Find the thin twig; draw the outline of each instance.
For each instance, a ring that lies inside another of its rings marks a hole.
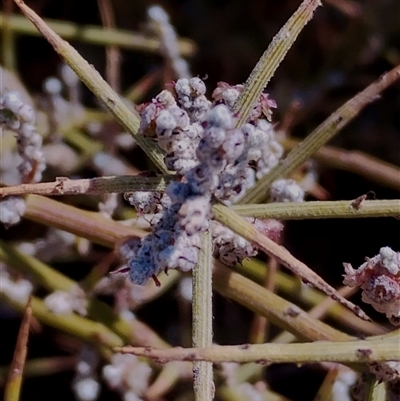
[[[6,187],[0,188],[0,198],[6,196],[14,195],[33,194],[50,196],[73,195],[83,194],[90,195],[95,195],[111,193],[124,193],[132,191],[146,191],[153,192],[164,191],[169,182],[175,177],[171,176],[162,176],[154,177],[132,176],[118,176],[100,177],[89,179],[84,179],[72,180],[66,177],[59,177],[53,182],[43,182],[35,184],[23,184],[11,187]]]
[[[30,297],[25,308],[25,312],[21,324],[15,348],[13,359],[10,368],[7,382],[5,387],[4,396],[4,401],[19,401],[23,376],[23,372],[25,364],[28,349],[27,346],[29,336],[30,324],[32,317],[31,297]]]

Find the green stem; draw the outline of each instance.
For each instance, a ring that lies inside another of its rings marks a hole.
[[[320,0],[304,0],[296,11],[273,39],[272,41],[254,68],[246,82],[243,91],[234,106],[234,110],[238,115],[237,126],[239,127],[245,123],[257,99],[272,77],[276,70],[304,27],[312,17],[315,10],[321,3]]]
[[[214,346],[203,348],[173,348],[162,350],[140,347],[127,347],[117,348],[118,351],[168,361],[178,360],[201,361],[207,361],[215,363],[230,362],[244,363],[249,362],[257,362],[262,364],[279,363],[301,363],[324,362],[336,362],[350,364],[354,364],[374,362],[383,362],[400,359],[400,349],[398,345],[390,342],[385,343],[365,340],[354,340],[350,341],[324,341],[308,343],[284,344],[247,344],[236,346]]]
[[[202,233],[202,245],[199,254],[199,262],[193,271],[193,299],[192,312],[193,320],[192,337],[193,347],[206,347],[212,345],[212,272],[213,260],[212,253],[211,232]],[[195,401],[208,401],[213,399],[214,388],[213,377],[213,368],[212,363],[202,362],[195,362],[193,365],[193,382]]]
[[[299,203],[273,203],[257,205],[237,205],[230,208],[240,215],[261,218],[271,218],[279,220],[323,219],[338,218],[386,217],[395,217],[400,216],[400,199],[393,200],[365,200],[357,207],[353,205],[353,201],[314,201]],[[221,205],[214,205],[213,210],[219,211],[223,208]]]

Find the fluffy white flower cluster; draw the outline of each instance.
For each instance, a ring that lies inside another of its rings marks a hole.
[[[18,153],[22,160],[18,168],[24,182],[37,182],[41,180],[42,174],[45,168],[45,163],[44,156],[41,149],[42,145],[42,137],[37,133],[35,125],[35,113],[32,107],[22,101],[20,94],[15,91],[7,91],[0,98],[0,124],[1,128],[12,130],[17,136]]]
[[[206,92],[206,87],[204,81],[197,77],[189,78],[182,78],[177,81],[174,87],[178,104],[187,112],[191,122],[202,122],[207,112],[211,106],[211,102],[207,98],[205,94]]]
[[[138,191],[136,192],[124,193],[124,199],[130,203],[130,205],[134,206],[139,215],[148,214],[155,214],[161,211],[163,206],[168,206],[169,202],[169,198],[158,192],[151,192]]]
[[[76,398],[79,401],[93,401],[97,399],[99,395],[101,387],[96,372],[99,361],[98,355],[95,350],[85,345],[81,349],[76,366],[76,370],[72,385],[72,388]]]
[[[271,201],[276,202],[293,202],[297,203],[299,202],[303,202],[305,194],[305,192],[301,186],[293,179],[278,179],[272,183],[271,188],[270,186]]]
[[[159,146],[166,151],[165,160],[167,168],[177,172],[183,174],[196,165],[195,151],[202,134],[203,129],[199,123],[191,120],[187,111],[179,105],[172,94],[168,91],[164,90],[151,102],[141,108],[141,117],[140,132],[144,135],[152,137],[156,136]],[[181,79],[174,85],[179,87],[179,83],[184,79]]]
[[[18,155],[22,159],[18,166],[18,170],[21,176],[23,183],[32,183],[40,181],[42,177],[42,173],[46,167],[44,155],[42,151],[42,137],[37,133],[35,125],[35,112],[32,107],[22,101],[20,94],[16,91],[7,91],[0,95],[0,133],[5,129],[12,131],[16,134]],[[0,221],[7,226],[17,224],[25,211],[25,204],[22,198],[15,197],[11,197],[0,202],[1,207]]]
[[[15,278],[6,267],[3,263],[0,263],[0,273],[1,281],[0,292],[5,294],[8,297],[20,303],[24,304],[27,302],[30,295],[33,289],[33,286],[31,282],[25,279],[21,278]]]
[[[275,103],[263,94],[255,106],[248,122],[241,127],[235,127],[236,120],[231,109],[241,90],[241,86],[232,87],[220,83],[214,94],[214,105],[205,97],[206,87],[200,78],[183,78],[174,83],[174,95],[165,89],[151,102],[141,107],[141,118],[140,131],[143,135],[156,139],[161,148],[166,151],[165,161],[168,168],[182,174],[181,180],[170,183],[164,196],[139,192],[124,196],[142,214],[154,214],[150,221],[154,232],[129,247],[129,257],[130,277],[133,283],[145,284],[151,276],[157,281],[156,276],[160,271],[175,268],[184,271],[190,270],[197,264],[201,233],[208,229],[210,224],[210,202],[212,196],[227,204],[237,201],[255,183],[256,177],[261,177],[277,164],[283,153],[282,147],[275,139],[272,125],[262,117],[269,116]],[[247,241],[214,222],[212,227],[216,254],[226,263],[233,264],[256,254],[257,250]],[[280,226],[270,230],[275,232],[282,230]]]
[[[339,372],[337,376],[335,381],[332,386],[332,392],[331,401],[352,401],[350,394],[351,387],[356,383],[357,379],[357,375],[353,370],[343,368]]]
[[[69,291],[65,291],[57,290],[51,293],[44,299],[44,303],[47,308],[52,312],[59,315],[66,314],[70,314],[76,312],[84,316],[87,314],[87,300],[85,292],[81,288],[77,286],[73,286]]]
[[[9,197],[4,200],[0,201],[0,220],[4,225],[6,227],[17,224],[25,212],[26,207],[25,202],[21,197]]]
[[[393,325],[400,325],[400,252],[396,252],[387,246],[380,249],[379,254],[368,260],[356,270],[348,263],[344,263],[345,274],[343,283],[351,287],[359,286],[363,289],[362,296],[363,301],[370,304],[378,311],[386,314]]]
[[[229,229],[216,221],[212,220],[211,223],[214,256],[218,257],[222,262],[228,265],[233,266],[238,263],[241,263],[244,259],[256,256],[258,252],[258,248]],[[274,240],[278,240],[281,232],[283,228],[283,224],[276,220],[269,219],[263,220],[245,218],[250,222],[261,232],[265,235]]]
[[[231,109],[233,108],[240,95],[244,88],[244,86],[239,84],[233,86],[221,81],[217,84],[217,88],[213,91],[212,97],[215,103],[222,103],[227,105]],[[272,109],[277,108],[276,102],[272,99],[270,99],[268,93],[262,93],[254,105],[249,115],[248,122],[255,122],[262,117],[264,117],[269,121],[271,121],[272,113]]]
[[[119,392],[122,396],[124,401],[142,401],[144,395],[148,387],[152,370],[148,364],[139,360],[136,356],[127,354],[114,354],[111,359],[111,363],[103,367],[102,374],[107,384],[113,389]]]
[[[200,244],[200,237],[199,233],[207,229],[209,220],[208,216],[209,212],[209,200],[199,196],[187,197],[185,203],[175,202],[153,218],[152,222],[154,232],[143,238],[136,246],[131,246],[130,259],[128,263],[130,270],[130,278],[133,283],[143,285],[152,277],[158,283],[156,276],[161,271],[176,268],[183,271],[191,271],[197,263]],[[182,183],[183,186],[188,185]]]

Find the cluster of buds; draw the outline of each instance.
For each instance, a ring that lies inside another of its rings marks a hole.
[[[150,378],[152,371],[148,364],[139,360],[136,356],[127,354],[113,354],[110,364],[103,366],[102,375],[109,387],[119,392],[122,396],[124,401],[142,401],[145,393],[148,388]]]
[[[244,90],[244,85],[239,84],[232,86],[225,82],[219,82],[216,89],[213,92],[212,97],[215,103],[222,103],[227,105],[232,110],[238,99],[240,94]],[[254,105],[249,115],[248,122],[254,122],[258,120],[262,117],[264,117],[269,121],[271,121],[272,113],[272,109],[275,109],[277,107],[276,102],[272,99],[270,99],[268,94],[262,93],[257,101]]]
[[[45,163],[43,154],[41,149],[42,145],[42,139],[36,130],[35,123],[35,112],[33,108],[27,104],[23,102],[19,93],[15,91],[7,91],[0,98],[0,124],[1,128],[8,129],[14,132],[17,137],[18,153],[22,160],[18,168],[24,182],[37,182],[41,180],[42,174],[45,168]]]
[[[206,86],[200,78],[181,78],[173,85],[172,92],[164,90],[154,99],[140,108],[141,117],[140,132],[145,136],[156,139],[160,147],[166,152],[165,161],[168,168],[180,174],[180,179],[169,184],[164,195],[140,193],[126,194],[125,198],[136,208],[139,214],[153,214],[149,222],[154,231],[144,238],[128,245],[129,252],[123,252],[129,256],[130,277],[133,283],[144,285],[151,276],[157,281],[156,276],[160,271],[175,268],[187,272],[197,264],[201,233],[210,228],[210,208],[211,196],[228,205],[240,199],[255,181],[276,165],[283,153],[281,145],[276,141],[271,123],[264,118],[271,119],[271,110],[276,104],[265,94],[261,95],[248,120],[243,126],[237,127],[232,108],[242,89],[240,85],[236,86],[220,83],[213,94],[213,102],[206,98]],[[226,263],[232,264],[257,254],[257,249],[240,237],[212,221],[211,229],[213,233],[215,252]],[[275,238],[283,226],[274,221],[268,229],[261,224],[260,229]]]
[[[130,278],[133,283],[143,285],[152,277],[158,285],[156,277],[160,271],[176,268],[182,271],[191,271],[197,263],[200,244],[200,233],[208,228],[209,199],[198,196],[186,197],[185,202],[175,202],[153,217],[152,221],[153,227],[153,232],[142,239],[135,241],[129,240],[129,245],[123,243],[124,252],[129,259],[128,264],[130,268]],[[187,184],[180,183],[184,189]],[[175,185],[170,187],[179,186],[180,182]],[[125,248],[129,249],[128,253]]]
[[[257,247],[252,244],[248,241],[233,232],[229,229],[218,222],[213,220],[211,223],[213,243],[214,256],[219,258],[224,263],[227,265],[232,266],[243,261],[243,260],[257,255],[258,251]],[[257,229],[272,240],[277,241],[283,228],[283,224],[276,220],[269,219],[263,220],[244,218],[253,224]]]
[[[9,130],[15,133],[17,138],[17,148],[21,161],[18,166],[18,170],[21,176],[22,183],[34,183],[40,181],[42,177],[42,173],[46,167],[44,157],[42,150],[42,139],[36,130],[35,123],[35,111],[31,106],[23,102],[19,93],[15,91],[7,91],[0,96],[0,132],[4,130]],[[11,197],[1,202],[1,207],[2,211],[0,221],[7,226],[18,223],[25,210],[25,206],[24,202],[21,198]]]
[[[344,264],[345,271],[344,284],[353,287],[360,286],[362,290],[362,300],[371,305],[378,311],[386,314],[392,324],[396,325],[400,325],[400,253],[394,251],[388,247],[384,247],[380,249],[379,254],[368,260],[356,270],[348,263]]]
[[[72,387],[75,397],[79,401],[95,401],[98,397],[101,389],[97,374],[97,368],[99,363],[99,359],[98,355],[94,349],[88,346],[84,345],[81,350],[79,355],[74,378],[73,381]]]
[[[18,302],[19,303],[24,304],[28,301],[29,297],[33,290],[33,284],[26,279],[13,275],[9,269],[8,269],[4,263],[0,263],[0,274],[1,280],[0,293],[5,294],[5,296]]]
[[[73,286],[69,291],[56,290],[48,295],[44,300],[45,305],[52,313],[60,315],[66,314],[70,314],[76,312],[81,315],[86,316],[87,312],[87,306],[88,302],[85,293],[81,287],[77,286]]]
[[[196,112],[195,107],[190,111],[179,105],[174,97],[168,90],[164,90],[151,102],[143,106],[139,109],[141,116],[140,132],[145,136],[156,137],[159,146],[166,152],[165,161],[167,168],[178,173],[183,174],[196,165],[195,151],[198,143],[202,135],[203,130],[200,124],[192,119]],[[179,87],[179,83],[185,79],[181,79],[174,85]],[[194,81],[193,77],[190,81]]]
[[[296,203],[303,202],[305,194],[304,190],[295,180],[291,179],[278,179],[272,183],[270,188],[271,200],[273,202],[292,202]]]
[[[156,214],[162,211],[163,206],[165,207],[170,204],[168,197],[161,193],[157,192],[153,192],[136,191],[136,192],[124,193],[124,199],[130,203],[130,205],[134,206],[136,210],[139,215],[144,215],[149,214],[151,215]]]

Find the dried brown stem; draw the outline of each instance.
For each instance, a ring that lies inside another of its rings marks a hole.
[[[28,349],[27,346],[29,336],[30,324],[32,317],[31,297],[29,298],[22,321],[17,339],[13,358],[10,369],[8,378],[5,389],[4,397],[4,401],[17,401],[19,398],[21,387],[24,368]]]
[[[174,177],[170,176],[147,177],[139,176],[120,176],[98,177],[90,179],[86,179],[72,180],[66,177],[57,177],[56,181],[52,182],[43,182],[35,184],[25,184],[9,187],[0,188],[0,198],[6,196],[14,195],[33,194],[50,196],[71,195],[85,194],[88,195],[95,195],[111,193],[124,193],[134,191],[164,191],[167,185]]]

